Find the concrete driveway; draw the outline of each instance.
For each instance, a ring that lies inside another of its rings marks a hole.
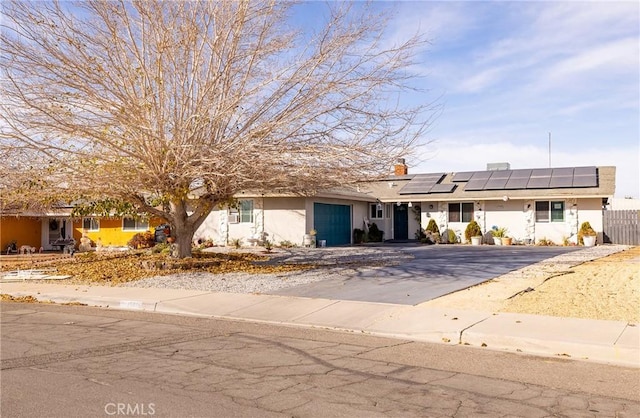
[[[563,254],[581,249],[578,247],[492,246],[474,246],[452,245],[422,246],[393,244],[394,249],[411,254],[414,258],[409,258],[395,266],[347,270],[339,276],[329,275],[327,280],[274,291],[271,294],[305,297],[415,305],[489,280],[514,270]]]

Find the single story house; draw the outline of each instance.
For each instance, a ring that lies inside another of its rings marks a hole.
[[[286,241],[296,245],[306,245],[305,236],[313,230],[317,232],[316,243],[331,246],[353,244],[355,228],[365,230],[374,223],[384,234],[384,239],[402,241],[414,239],[418,230],[426,228],[431,218],[435,220],[441,232],[450,228],[464,242],[464,229],[475,218],[486,235],[494,226],[507,228],[509,236],[522,243],[536,243],[543,239],[559,244],[566,241],[577,242],[577,233],[581,223],[587,220],[598,233],[598,242],[602,242],[603,212],[615,189],[615,167],[573,167],[526,169],[511,169],[507,163],[488,165],[486,171],[410,174],[402,159],[394,168],[394,174],[382,179],[322,192],[308,196],[243,192],[237,195],[238,207],[213,210],[195,234],[194,241],[212,240],[216,245],[226,245],[234,239],[241,239],[244,245],[251,245],[267,239],[276,245]],[[151,231],[163,221],[159,219],[139,220],[127,218],[71,218],[71,208],[63,208],[55,212],[41,213],[2,214],[0,218],[0,246],[4,251],[10,242],[50,250],[58,249],[55,244],[61,240],[73,238],[78,243],[84,230],[90,239],[105,246],[124,246],[138,232]]]
[[[505,227],[516,242],[536,243],[543,239],[558,244],[577,241],[577,233],[582,222],[588,221],[598,233],[598,242],[602,242],[603,212],[608,199],[612,198],[615,190],[615,167],[576,167],[513,169],[507,163],[489,164],[486,171],[410,174],[403,160],[395,166],[394,175],[377,181],[365,182],[351,188],[338,189],[309,196],[275,195],[245,192],[236,196],[239,201],[238,208],[218,209],[213,211],[196,233],[195,239],[205,240],[210,239],[221,246],[235,239],[242,239],[244,244],[250,244],[265,238],[276,244],[286,240],[298,246],[304,244],[304,236],[312,230],[317,231],[316,241],[331,246],[353,244],[353,229],[365,229],[373,223],[384,232],[384,239],[401,241],[414,239],[419,229],[425,229],[431,219],[435,220],[441,232],[451,228],[464,243],[464,230],[472,219],[476,219],[486,236],[493,227]]]
[[[4,252],[13,241],[19,248],[24,245],[45,250],[61,250],[65,241],[75,240],[76,244],[80,242],[83,232],[95,243],[100,242],[105,246],[112,246],[117,247],[126,246],[128,242],[136,233],[154,230],[155,226],[162,224],[162,220],[153,218],[149,220],[117,217],[101,218],[95,217],[71,218],[71,208],[61,208],[57,210],[41,213],[3,213],[0,217],[0,249]]]

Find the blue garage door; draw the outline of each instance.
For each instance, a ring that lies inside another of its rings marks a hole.
[[[314,228],[317,232],[317,237],[318,245],[321,240],[326,240],[326,246],[347,245],[351,243],[351,207],[347,205],[336,205],[330,204],[314,203]]]

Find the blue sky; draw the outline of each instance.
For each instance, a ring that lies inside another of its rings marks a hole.
[[[417,57],[418,65],[411,69],[421,76],[420,86],[429,91],[406,99],[427,102],[435,100],[444,107],[425,138],[432,141],[420,154],[422,162],[410,158],[411,172],[483,170],[489,162],[509,162],[512,168],[549,167],[549,131],[551,135],[551,166],[617,165],[616,197],[639,197],[640,189],[640,40],[640,7],[638,2],[580,2],[568,1],[456,2],[414,1],[409,2],[378,2],[375,7],[391,7],[396,10],[389,31],[390,40],[407,38],[417,31],[425,34],[432,44]]]

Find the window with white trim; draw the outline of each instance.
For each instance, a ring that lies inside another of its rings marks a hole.
[[[384,209],[382,204],[377,203],[373,203],[371,204],[370,205],[370,219],[383,219],[384,215],[383,210]]]
[[[239,219],[240,223],[254,223],[254,218],[253,211],[254,207],[253,200],[240,200],[238,205]]]
[[[122,231],[145,231],[149,229],[149,224],[148,220],[139,219],[131,218],[123,218]]]
[[[535,201],[535,214],[536,222],[542,223],[555,222],[564,222],[564,216],[565,201]]]
[[[473,219],[474,207],[473,203],[448,203],[448,222],[469,222]]]
[[[99,220],[96,218],[83,218],[82,223],[83,221],[83,225],[82,229],[88,231],[88,232],[99,231]]]

